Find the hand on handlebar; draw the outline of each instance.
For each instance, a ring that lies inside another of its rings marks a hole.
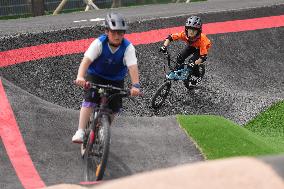
[[[86,83],[87,83],[85,79],[82,77],[77,77],[75,81],[74,79],[74,83],[79,86],[84,87],[85,87]]]
[[[139,88],[133,87],[130,89],[130,95],[133,96],[141,96],[142,93],[141,93]]]

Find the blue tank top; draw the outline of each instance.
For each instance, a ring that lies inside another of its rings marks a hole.
[[[101,77],[105,79],[114,81],[118,80],[122,80],[125,78],[127,71],[127,67],[123,62],[124,54],[126,50],[126,49],[130,43],[128,40],[124,39],[123,40],[121,44],[118,48],[115,53],[112,53],[108,45],[108,39],[107,35],[101,35],[98,39],[101,41],[102,45],[102,52],[100,56],[92,62],[87,71],[88,74],[95,75]]]

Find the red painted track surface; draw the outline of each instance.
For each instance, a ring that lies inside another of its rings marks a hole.
[[[5,92],[0,79],[0,135],[11,162],[24,188],[29,189],[44,187],[45,185],[38,174],[29,155],[15,119],[14,115],[5,93]],[[28,61],[44,58],[84,52],[92,41],[93,38],[81,40],[47,44],[0,52],[0,67],[3,67]],[[235,32],[262,29],[267,28],[280,27],[284,26],[284,15],[279,16],[275,16],[251,19],[204,24],[204,32],[207,34],[213,34]],[[165,29],[155,30],[139,33],[128,34],[126,37],[136,45],[153,43],[161,41],[170,33],[181,31],[184,27],[174,27]]]
[[[45,185],[38,174],[37,170],[35,168],[27,150],[19,129],[13,113],[13,111],[9,103],[4,90],[1,80],[0,81],[0,135],[8,155],[18,177],[24,188],[29,189],[33,189],[38,188],[45,187]]]
[[[54,43],[46,44],[35,46],[0,52],[0,67],[5,67],[11,65],[34,60],[51,57],[67,55],[70,54],[81,53],[85,51],[93,40],[92,38],[80,40]],[[284,14],[279,16],[275,16],[258,18],[242,20],[238,20],[212,23],[204,24],[203,29],[204,33],[209,34],[215,34],[235,32],[254,30],[284,26]],[[128,34],[126,36],[127,40],[128,39],[135,45],[147,44],[154,43],[164,40],[168,34],[178,32],[184,29],[182,26],[180,27],[176,27],[157,30],[153,30],[145,32]]]

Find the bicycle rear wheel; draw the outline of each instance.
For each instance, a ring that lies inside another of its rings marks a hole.
[[[86,148],[84,157],[85,167],[84,172],[84,176],[86,181],[92,181],[96,180],[97,181],[102,179],[103,178],[107,163],[109,151],[110,141],[110,124],[108,116],[104,115],[103,115],[100,120],[98,124],[99,124],[95,133],[91,130]],[[92,135],[96,135],[95,137]]]
[[[168,95],[171,87],[171,81],[167,81],[161,85],[156,92],[153,97],[151,101],[151,106],[155,109],[159,108],[164,102]]]

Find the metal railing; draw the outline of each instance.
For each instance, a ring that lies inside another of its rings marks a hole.
[[[17,0],[13,1],[9,0],[0,0],[0,16],[11,15],[13,15],[26,14],[31,12],[31,2],[28,1],[30,0]]]

